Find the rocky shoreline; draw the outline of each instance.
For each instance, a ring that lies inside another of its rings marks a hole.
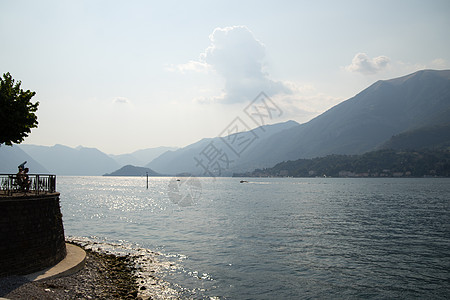
[[[78,272],[69,276],[35,282],[29,282],[25,277],[19,276],[13,276],[0,278],[0,296],[9,299],[105,299],[178,299],[171,289],[166,287],[165,283],[152,276],[152,283],[147,279],[143,279],[139,272],[135,259],[129,255],[121,256],[94,251],[84,246],[87,255],[84,268]]]

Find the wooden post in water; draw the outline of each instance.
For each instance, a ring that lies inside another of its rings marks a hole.
[[[148,172],[146,172],[146,187],[148,190]]]

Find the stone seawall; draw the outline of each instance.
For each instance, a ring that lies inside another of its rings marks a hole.
[[[5,196],[0,197],[0,277],[11,275],[19,275],[32,273],[54,265],[63,259],[66,255],[65,239],[59,200],[60,193],[53,193],[49,194],[5,197]]]

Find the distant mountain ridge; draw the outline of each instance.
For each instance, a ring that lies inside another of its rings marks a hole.
[[[25,144],[15,145],[13,147],[5,146],[0,146],[0,172],[5,173],[13,173],[17,172],[17,166],[24,161],[28,161],[27,165],[30,169],[30,172],[39,173],[50,173],[58,175],[79,175],[98,176],[112,172],[125,165],[130,165],[129,160],[140,163],[139,164],[144,165],[168,149],[176,149],[172,147],[162,147],[139,150],[129,154],[119,155],[108,155],[95,148],[89,148],[80,146],[75,148],[57,144],[53,146],[44,146]]]
[[[240,171],[245,170],[247,164],[245,160],[241,160],[240,156],[235,153],[232,148],[227,145],[227,141],[234,141],[239,138],[242,143],[245,141],[248,142],[248,146],[243,153],[247,152],[251,153],[253,149],[258,147],[268,137],[293,127],[300,126],[296,121],[289,121],[270,125],[265,125],[246,132],[240,132],[238,138],[235,134],[227,135],[222,137],[206,138],[188,146],[174,151],[168,151],[152,161],[146,166],[160,173],[169,174],[173,174],[188,173],[199,176],[205,175],[209,176],[213,174],[219,176],[226,176],[231,175],[233,171]],[[201,154],[205,151],[209,151],[214,149],[218,151],[218,155],[222,157],[220,162],[226,165],[226,168],[219,170],[212,169],[205,172],[205,169],[201,167]]]
[[[128,165],[143,166],[147,164],[162,154],[167,151],[173,151],[179,148],[176,147],[159,147],[155,148],[151,148],[138,150],[128,154],[114,155],[110,154],[109,156],[115,160],[119,165],[123,166]]]
[[[29,145],[24,144],[19,147],[26,152],[36,160],[46,167],[51,172],[58,175],[101,175],[119,168],[118,163],[104,153],[95,148],[90,148],[82,147],[72,148],[58,144],[50,147],[46,146]]]
[[[25,167],[29,168],[31,174],[35,173],[44,174],[50,174],[49,170],[47,169],[25,152],[17,145],[9,146],[2,145],[0,148],[0,173],[7,173],[9,174],[18,172],[18,166],[25,161],[27,161]]]

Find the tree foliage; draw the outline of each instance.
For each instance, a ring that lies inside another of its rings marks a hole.
[[[36,114],[35,113],[38,108],[39,102],[32,103],[31,99],[36,93],[29,90],[25,91],[20,88],[21,84],[21,81],[15,82],[10,73],[3,74],[3,78],[0,78],[0,145],[5,144],[10,146],[14,143],[19,144],[25,139],[31,131],[32,128],[37,128],[38,123]]]

